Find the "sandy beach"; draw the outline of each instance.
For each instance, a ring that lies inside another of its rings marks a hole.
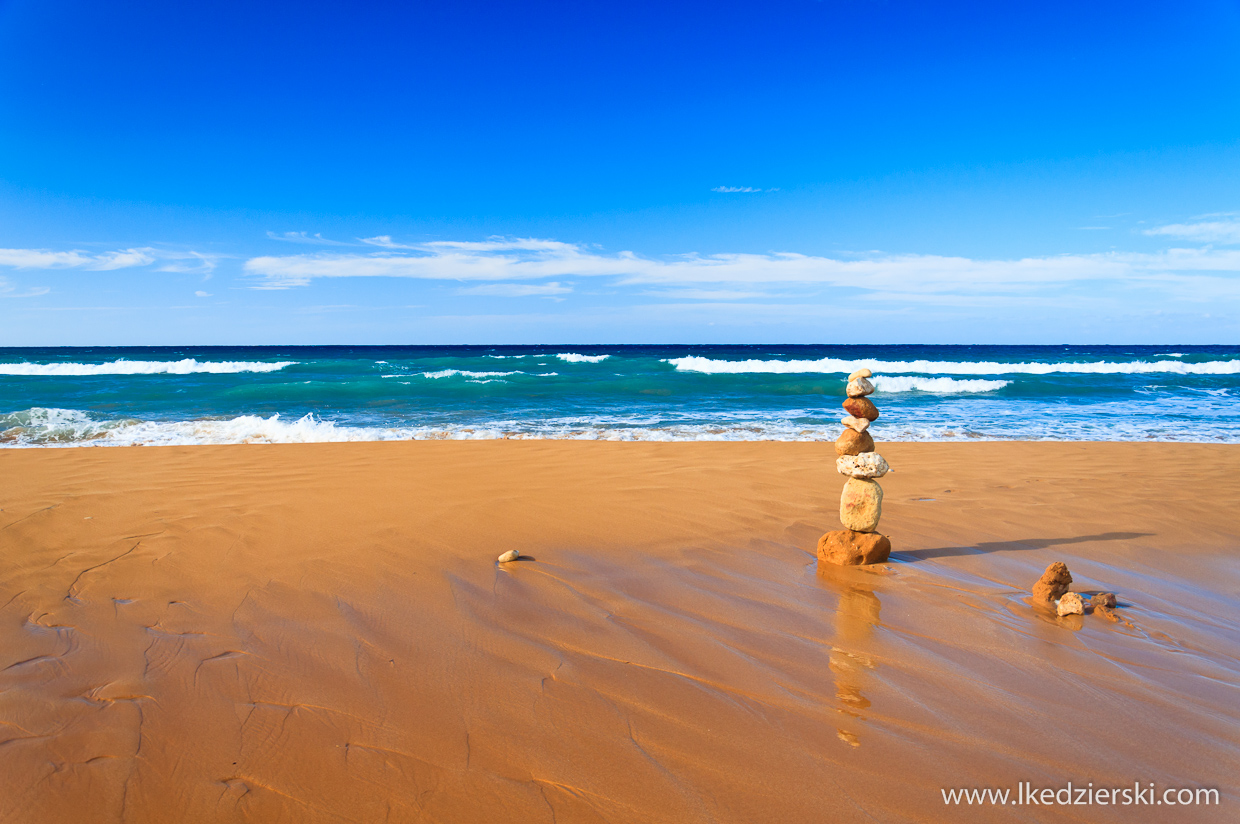
[[[818,568],[813,549],[820,533],[838,527],[839,477],[830,443],[630,443],[499,441],[0,450],[0,822],[126,821],[415,822],[1235,821],[1240,750],[1240,447],[1161,443],[882,443],[895,473],[886,477],[882,527],[895,547],[890,563],[873,568]],[[941,789],[1063,785],[1218,788],[1220,806],[947,807]],[[1066,561],[1081,592],[1116,591],[1122,623],[1091,615],[1061,618],[1030,603],[1029,586],[1051,561]],[[513,547],[529,558],[501,568],[494,558]]]

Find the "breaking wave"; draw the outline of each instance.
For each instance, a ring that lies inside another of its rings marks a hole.
[[[961,380],[943,377],[930,378],[909,376],[876,376],[873,381],[877,391],[884,393],[915,392],[924,392],[938,394],[975,393],[995,391],[1009,385],[1012,381],[1002,380]]]
[[[486,378],[507,376],[520,373],[515,371],[499,372],[472,371],[468,370],[448,369],[436,371],[420,373],[424,378],[437,379],[455,376],[461,376],[469,378]]]
[[[766,373],[821,373],[846,374],[861,368],[868,368],[878,373],[976,374],[982,375],[1075,373],[1082,374],[1130,374],[1159,373],[1211,375],[1240,374],[1240,359],[1197,363],[1187,363],[1179,361],[1156,361],[1065,363],[1032,362],[1016,363],[984,362],[847,360],[832,358],[813,360],[760,360],[726,361],[697,356],[664,359],[680,371],[715,374]]]
[[[562,353],[555,356],[564,361],[572,363],[598,363],[610,357],[608,354],[598,355],[586,355],[574,353]]]
[[[298,362],[292,361],[270,362],[249,362],[243,361],[221,362],[201,362],[191,357],[177,361],[135,361],[123,359],[101,364],[75,363],[0,363],[0,375],[25,376],[77,376],[110,375],[171,374],[178,375],[201,373],[228,374],[251,372],[275,372]]]

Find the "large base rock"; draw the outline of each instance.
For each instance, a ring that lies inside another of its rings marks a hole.
[[[880,519],[883,493],[878,483],[872,480],[849,478],[846,482],[841,495],[840,508],[840,520],[847,529],[859,532],[872,532],[876,529]]]
[[[882,563],[888,560],[892,545],[887,537],[876,533],[866,533],[849,530],[826,532],[818,541],[817,550],[818,559],[823,562],[839,565],[856,565]]]
[[[1066,565],[1061,562],[1054,562],[1048,566],[1038,582],[1033,586],[1032,591],[1034,598],[1043,601],[1054,601],[1060,599],[1068,590],[1069,585],[1074,581]]]

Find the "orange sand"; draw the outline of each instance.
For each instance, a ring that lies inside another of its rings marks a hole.
[[[641,444],[496,441],[0,451],[0,822],[357,821],[456,822],[1238,821],[1240,670],[1240,447],[1162,444],[880,444],[897,473],[886,477],[883,526],[896,550],[885,567],[816,569],[814,541],[837,524],[838,477],[830,444]],[[1221,808],[945,808],[940,787],[1130,785],[1219,787]],[[1051,560],[1067,561],[1080,591],[1115,590],[1127,626],[1090,615],[1060,619],[1029,604],[1028,588]],[[493,560],[509,547],[534,557],[500,569]]]

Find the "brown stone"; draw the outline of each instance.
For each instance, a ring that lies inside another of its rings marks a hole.
[[[848,381],[852,381],[861,378],[867,378],[872,377],[873,373],[867,368],[862,368],[851,373],[848,377]]]
[[[856,565],[882,563],[888,560],[891,549],[890,539],[877,533],[858,532],[851,530],[838,530],[826,533],[818,540],[817,555],[821,562],[839,565]]]
[[[1060,599],[1067,591],[1069,586],[1072,582],[1072,578],[1065,564],[1061,562],[1055,562],[1048,566],[1046,570],[1032,590],[1035,599],[1046,601],[1054,601]]]
[[[875,448],[875,443],[871,435],[867,432],[857,432],[850,428],[845,430],[839,437],[835,443],[835,449],[838,455],[842,456],[849,455],[857,455],[862,453],[873,452]]]
[[[872,480],[849,478],[846,482],[841,495],[840,508],[840,520],[847,529],[861,532],[874,532],[881,516],[882,490],[878,483]]]
[[[848,398],[843,404],[843,408],[851,415],[858,418],[864,418],[871,421],[876,420],[879,416],[879,412],[876,406],[868,398],[860,397],[858,398]]]
[[[1093,595],[1090,600],[1090,605],[1095,608],[1104,607],[1112,608],[1116,606],[1117,602],[1116,596],[1112,593],[1098,593]]]

